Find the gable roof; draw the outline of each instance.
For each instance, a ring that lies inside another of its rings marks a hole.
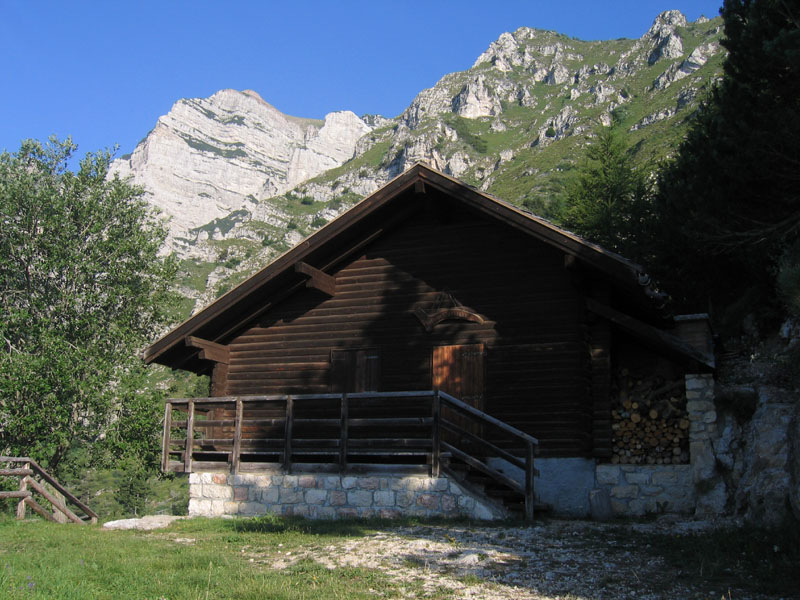
[[[305,263],[324,272],[368,245],[385,231],[406,218],[401,199],[407,194],[435,191],[478,212],[556,248],[614,280],[615,284],[635,296],[641,305],[659,309],[664,305],[666,297],[651,287],[649,278],[639,265],[587,241],[544,220],[420,163],[411,168],[276,259],[268,265],[160,338],[144,351],[142,356],[146,363],[155,362],[177,368],[199,371],[207,369],[208,362],[201,365],[198,358],[199,348],[187,346],[187,337],[192,336],[215,342],[224,340],[282,300],[305,286],[308,277],[295,271],[298,263]]]

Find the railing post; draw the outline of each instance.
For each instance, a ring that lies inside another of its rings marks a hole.
[[[286,474],[291,473],[291,460],[292,448],[291,444],[293,416],[293,399],[291,395],[288,395],[286,402],[285,438],[284,455],[283,468]]]
[[[348,397],[346,392],[343,392],[341,398],[340,434],[339,465],[340,472],[344,473],[347,468],[348,423]]]
[[[534,458],[535,450],[534,445],[530,440],[526,440],[525,487],[525,510],[526,520],[533,521],[534,517],[534,505],[535,501],[534,492]]]
[[[236,397],[236,403],[235,424],[233,446],[231,464],[231,470],[233,474],[238,474],[239,470],[241,447],[242,426],[243,414],[243,402],[241,397]]]
[[[193,440],[194,438],[193,434],[194,420],[194,402],[191,398],[188,402],[187,427],[186,440],[184,458],[184,472],[191,473],[192,465]]]
[[[436,390],[433,397],[432,416],[432,454],[431,477],[439,477],[440,469],[440,450],[441,428],[440,424],[441,404],[440,396],[438,390]]]
[[[168,472],[170,465],[170,458],[169,458],[171,438],[172,410],[172,404],[168,400],[165,404],[164,427],[162,438],[162,461],[161,468],[163,472]]]
[[[24,520],[26,515],[26,507],[25,498],[21,497],[17,506],[16,515],[17,520]],[[20,482],[19,491],[23,492],[27,491],[27,476],[21,476]],[[23,468],[26,469],[30,469],[30,463],[24,463]]]

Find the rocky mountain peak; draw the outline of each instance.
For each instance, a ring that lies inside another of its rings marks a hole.
[[[357,141],[373,128],[350,111],[330,113],[323,121],[293,117],[282,113],[251,90],[241,91],[224,89],[207,98],[182,99],[176,102],[168,114],[159,118],[155,127],[130,156],[113,162],[112,171],[144,187],[151,201],[168,219],[170,248],[179,249],[182,240],[191,240],[193,229],[234,212],[245,209],[259,198],[271,196],[287,191],[302,181],[342,164],[353,156]]]
[[[685,16],[679,10],[669,10],[658,15],[653,24],[644,37],[652,42],[654,47],[648,59],[649,64],[653,64],[662,58],[672,59],[681,57],[683,53],[683,46],[681,37],[677,30],[678,27],[686,27],[688,23]]]

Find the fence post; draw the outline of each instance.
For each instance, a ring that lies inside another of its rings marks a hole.
[[[240,461],[242,428],[243,412],[243,402],[241,397],[236,397],[236,403],[235,424],[233,446],[231,464],[231,470],[233,474],[238,474]]]
[[[534,445],[530,440],[526,440],[525,487],[525,510],[526,520],[533,521],[534,517],[534,504],[535,500],[534,491],[534,458],[535,450]]]
[[[16,515],[17,520],[24,520],[26,516],[26,507],[25,498],[21,497],[17,506]],[[27,476],[23,476],[20,480],[19,492],[23,492],[27,491]],[[30,469],[30,463],[24,463],[23,468],[26,469]]]
[[[191,473],[192,465],[193,440],[194,438],[193,432],[194,422],[194,402],[191,398],[188,402],[187,427],[187,434],[184,457],[184,472]]]
[[[440,424],[441,402],[439,392],[440,391],[436,390],[433,397],[432,424],[432,458],[431,477],[439,477],[440,469],[440,437],[441,435]]]
[[[293,399],[291,395],[288,395],[286,402],[285,438],[283,469],[287,474],[291,472],[291,461],[292,447],[291,445],[293,417]]]
[[[345,473],[347,466],[348,426],[348,417],[349,403],[347,393],[343,391],[341,398],[340,434],[339,467],[341,473]]]
[[[165,404],[164,429],[162,439],[162,463],[161,467],[163,472],[169,472],[170,463],[169,455],[171,439],[172,409],[172,404],[168,400]]]

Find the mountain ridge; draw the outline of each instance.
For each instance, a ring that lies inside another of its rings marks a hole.
[[[183,260],[181,290],[197,307],[210,300],[417,162],[423,162],[474,186],[546,217],[559,201],[565,179],[581,160],[582,152],[598,126],[614,123],[626,132],[640,162],[661,160],[677,146],[697,105],[720,75],[724,50],[720,47],[721,19],[700,19],[690,24],[679,11],[664,11],[641,38],[584,42],[556,32],[523,27],[497,37],[468,70],[446,74],[435,85],[419,92],[402,114],[390,119],[376,114],[359,117],[347,111],[329,114],[322,123],[283,115],[253,91],[221,90],[207,99],[179,100],[134,152],[127,165],[114,163],[114,171],[150,188],[148,197],[167,215],[172,214],[170,246]],[[148,151],[150,137],[158,150],[161,121],[172,137],[159,163]],[[286,143],[267,157],[258,136],[283,136]],[[167,186],[181,181],[188,193],[181,197]],[[253,101],[261,113],[236,112],[234,108],[254,109],[241,96]],[[267,111],[278,128],[254,127],[268,121]],[[188,206],[192,219],[181,214]]]

